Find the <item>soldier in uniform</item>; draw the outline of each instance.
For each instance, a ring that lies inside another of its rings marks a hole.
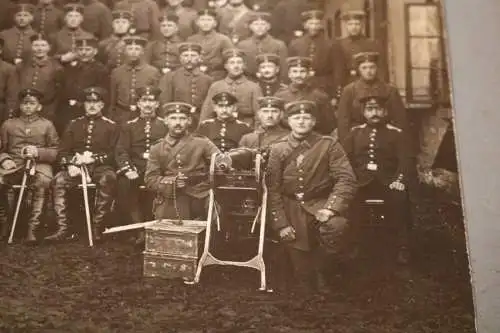
[[[243,135],[251,132],[252,130],[248,124],[237,119],[237,112],[238,114],[237,104],[238,100],[235,96],[227,92],[221,92],[214,95],[211,100],[216,114],[216,119],[208,119],[200,123],[197,133],[210,139],[222,152],[226,152],[237,147]]]
[[[166,6],[160,10],[164,13],[170,12],[175,14],[179,17],[178,24],[179,35],[182,39],[186,39],[195,33],[194,28],[196,19],[198,15],[196,10],[192,8],[184,6],[184,0],[166,0]]]
[[[94,241],[100,241],[102,233],[103,220],[111,208],[116,183],[114,151],[118,135],[117,126],[114,122],[102,115],[104,107],[104,89],[91,87],[86,89],[83,93],[83,103],[85,110],[85,115],[71,121],[66,130],[61,140],[58,151],[58,160],[63,170],[56,174],[53,184],[53,193],[54,207],[58,228],[55,233],[45,238],[50,241],[63,240],[68,236],[68,211],[67,195],[69,190],[76,185],[81,183],[82,166],[86,167],[93,182],[97,185],[92,227]]]
[[[337,112],[338,128],[338,136],[341,144],[353,126],[365,123],[362,107],[358,100],[364,96],[378,94],[387,98],[386,108],[388,113],[387,117],[387,121],[400,128],[407,134],[409,126],[405,106],[399,93],[397,88],[381,80],[378,76],[378,66],[379,54],[375,52],[363,52],[355,56],[356,67],[360,75],[359,79],[351,83],[344,88],[340,99]]]
[[[283,99],[287,103],[293,102],[299,100],[307,100],[315,102],[318,110],[316,126],[316,131],[322,134],[330,134],[335,127],[335,120],[334,113],[328,95],[323,91],[312,86],[308,80],[311,74],[311,59],[302,57],[291,57],[287,59],[288,67],[288,76],[291,83],[286,87],[277,91],[275,96]]]
[[[223,34],[230,37],[234,44],[249,37],[249,32],[248,28],[254,12],[246,6],[244,0],[229,0],[228,5],[222,8],[218,11],[219,17],[219,31]]]
[[[313,131],[317,110],[314,101],[296,101],[285,107],[291,132],[287,137],[272,145],[267,169],[270,210],[271,214],[271,226],[279,236],[293,270],[300,291],[308,291],[315,287],[321,290],[325,287],[322,272],[325,263],[318,240],[319,233],[324,227],[340,232],[346,224],[345,214],[356,190],[356,179],[348,159],[339,143],[332,137],[319,135]]]
[[[160,101],[162,105],[166,103],[177,101],[187,103],[194,106],[196,110],[192,117],[192,123],[189,129],[196,129],[199,122],[199,114],[213,80],[210,76],[204,73],[198,68],[201,60],[201,45],[194,43],[181,43],[179,46],[179,59],[182,67],[165,75],[160,79],[159,86],[162,91],[160,97]]]
[[[279,56],[275,54],[263,53],[265,54],[260,54],[256,57],[257,71],[256,75],[258,79],[258,83],[264,96],[273,96],[277,91],[282,90],[288,87],[281,81],[280,76],[282,67],[286,68],[286,59],[284,64],[280,67],[281,61]],[[287,75],[287,71],[285,70],[285,75]]]
[[[111,11],[102,1],[96,0],[83,0],[82,2],[84,6],[83,19],[82,28],[95,36],[98,40],[102,40],[110,36],[112,32],[112,16]]]
[[[257,99],[262,96],[262,92],[258,84],[248,79],[244,74],[245,63],[242,51],[237,49],[230,49],[224,52],[225,68],[228,74],[224,79],[214,82],[210,88],[206,99],[203,105],[200,116],[200,121],[206,120],[213,116],[213,110],[212,97],[221,92],[229,92],[236,96],[237,102],[238,119],[244,121],[252,127],[254,124],[256,111],[259,109]]]
[[[358,225],[363,203],[366,199],[380,198],[384,200],[386,216],[385,223],[394,229],[394,234],[399,262],[405,264],[408,260],[408,228],[411,224],[410,203],[407,189],[410,182],[411,156],[405,144],[405,140],[401,129],[392,125],[387,122],[387,111],[385,107],[387,96],[366,96],[360,99],[366,123],[352,127],[345,140],[344,147],[358,179],[359,191],[352,207],[353,217],[353,227]]]
[[[38,0],[38,4],[36,7],[34,15],[33,28],[37,31],[44,34],[49,35],[49,36],[59,31],[63,26],[64,16],[64,12],[54,4],[54,0]]]
[[[127,11],[113,11],[112,14],[113,21],[112,22],[113,34],[99,43],[99,58],[103,64],[107,66],[110,71],[126,62],[126,58],[124,50],[125,48],[125,43],[123,40],[128,34],[131,27],[132,13]]]
[[[98,42],[94,37],[89,38],[80,38],[76,40],[76,51],[78,58],[76,63],[66,65],[63,72],[61,96],[59,109],[57,110],[56,125],[59,134],[62,135],[69,121],[83,115],[83,111],[81,103],[79,103],[81,92],[87,88],[92,87],[107,87],[109,74],[105,66],[101,63],[95,60]]]
[[[286,75],[286,59],[288,55],[288,51],[284,42],[276,39],[268,34],[271,27],[270,22],[271,14],[264,12],[256,12],[251,15],[249,23],[249,29],[251,32],[251,37],[238,42],[237,47],[243,51],[245,55],[246,65],[246,73],[252,78],[257,78],[258,65],[256,62],[257,57],[261,54],[275,54],[279,56],[280,62],[277,64],[283,64],[279,74]]]
[[[289,56],[295,56],[306,57],[310,58],[312,62],[311,67],[313,74],[309,79],[311,85],[315,88],[321,89],[330,96],[335,96],[335,92],[332,86],[332,82],[335,62],[331,58],[332,51],[330,43],[325,35],[324,26],[324,12],[319,10],[312,10],[301,13],[305,32],[302,36],[292,40],[289,46]]]
[[[14,16],[14,26],[6,30],[0,31],[0,38],[4,39],[3,52],[3,59],[8,62],[17,65],[29,57],[31,45],[30,38],[37,33],[31,27],[34,17],[34,6],[25,0],[19,2],[16,6]]]
[[[318,9],[314,4],[315,0],[281,0],[276,5],[272,13],[272,32],[273,36],[280,40],[282,40],[287,44],[289,44],[291,40],[301,35],[303,27],[301,14],[307,10]]]
[[[179,17],[173,13],[165,13],[160,19],[160,30],[162,35],[161,39],[150,41],[145,50],[145,54],[144,58],[147,63],[152,65],[165,74],[176,69],[180,66],[178,52],[178,44],[182,42],[182,40],[179,36],[178,31],[178,23]]]
[[[134,25],[133,27],[134,33],[146,39],[151,40],[161,37],[159,26],[160,11],[157,3],[153,0],[121,0],[115,4],[114,9],[128,11],[132,13]]]
[[[17,97],[15,87],[11,83],[15,74],[15,66],[0,59],[0,125],[6,120],[16,107],[17,101]],[[4,43],[4,40],[0,37],[0,58]]]
[[[205,181],[207,177],[208,168],[212,154],[220,152],[217,148],[208,138],[189,133],[188,129],[193,106],[180,102],[173,102],[163,106],[168,128],[167,136],[151,148],[144,178],[147,188],[157,194],[154,204],[154,214],[156,219],[185,219],[206,218],[206,202],[208,195],[208,185]]]
[[[31,52],[32,56],[30,60],[21,63],[16,66],[16,72],[11,83],[18,92],[27,88],[33,88],[41,92],[43,96],[41,102],[43,106],[41,113],[43,117],[53,121],[58,101],[58,93],[61,87],[62,71],[61,65],[54,59],[49,56],[51,46],[47,37],[41,34],[36,34],[31,37]]]
[[[212,9],[206,9],[199,12],[196,22],[199,32],[187,39],[188,42],[199,43],[202,47],[202,64],[199,68],[208,74],[215,80],[223,79],[226,74],[224,67],[223,52],[234,47],[230,39],[230,38],[216,31],[217,23],[217,13]]]
[[[130,36],[123,39],[126,44],[125,50],[128,62],[114,69],[111,74],[110,97],[110,115],[118,124],[122,124],[137,117],[138,116],[136,102],[137,97],[135,94],[137,88],[153,85],[157,85],[160,75],[159,70],[143,61],[144,50],[147,40],[138,36]]]
[[[138,100],[137,105],[140,112],[139,117],[129,121],[121,128],[115,151],[116,162],[118,169],[117,173],[118,177],[117,190],[117,205],[120,212],[126,216],[127,220],[125,224],[132,223],[138,223],[142,221],[144,217],[141,213],[141,206],[139,202],[140,192],[139,186],[144,184],[144,175],[151,148],[157,141],[165,137],[167,130],[165,122],[157,117],[157,112],[159,105],[158,97],[160,92],[159,88],[149,87],[139,88],[137,92]]]
[[[26,159],[32,161],[35,172],[30,181],[33,188],[31,214],[29,220],[26,241],[31,242],[37,241],[36,234],[39,229],[41,215],[45,207],[46,199],[52,178],[52,164],[56,158],[59,139],[54,126],[50,121],[40,116],[42,93],[33,89],[24,89],[19,93],[20,113],[19,117],[6,120],[0,130],[2,146],[0,157],[0,174],[5,184],[19,184],[24,172],[30,172],[26,168]]]

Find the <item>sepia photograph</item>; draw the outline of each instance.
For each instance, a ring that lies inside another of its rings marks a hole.
[[[443,0],[1,0],[0,23],[0,332],[165,332],[176,333],[249,332],[303,332],[474,333],[476,321],[466,231],[457,151],[449,40]]]

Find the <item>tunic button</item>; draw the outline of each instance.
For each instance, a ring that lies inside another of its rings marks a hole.
[[[370,142],[369,147],[374,147],[373,143],[371,143]]]
[[[303,181],[303,178],[301,177],[298,178],[299,181]]]
[[[303,201],[301,201],[300,204],[302,205],[306,202]]]

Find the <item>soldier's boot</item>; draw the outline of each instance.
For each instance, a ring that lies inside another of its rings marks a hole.
[[[103,226],[104,219],[106,215],[110,210],[113,200],[111,192],[106,188],[100,187],[97,191],[96,196],[97,196],[95,208],[95,212],[92,227],[92,232],[94,241],[100,242],[102,238]]]
[[[32,196],[31,215],[28,224],[28,228],[26,238],[26,242],[32,243],[37,241],[36,234],[39,228],[40,224],[40,219],[44,209],[46,201],[46,197],[47,191],[43,188],[34,188]]]
[[[7,189],[1,185],[0,186],[0,241],[6,240],[8,238],[9,232],[9,216],[8,212],[9,202],[6,200],[8,199],[7,194]]]
[[[56,179],[56,185],[53,189],[53,199],[54,211],[56,216],[57,226],[57,230],[52,234],[44,238],[47,241],[59,241],[64,240],[68,238],[67,210],[66,189],[62,186],[58,186]]]

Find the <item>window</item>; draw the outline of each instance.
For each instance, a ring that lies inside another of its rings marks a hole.
[[[428,3],[424,4],[406,4],[406,41],[407,45],[406,60],[407,65],[406,92],[406,99],[408,104],[427,104],[440,105],[449,104],[450,96],[448,75],[446,65],[446,58],[444,55],[444,44],[443,29],[439,4],[435,3]]]

